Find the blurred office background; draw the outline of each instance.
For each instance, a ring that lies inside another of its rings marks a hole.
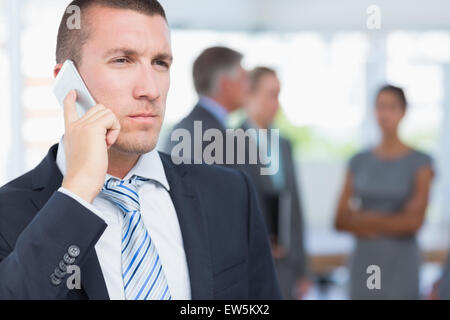
[[[202,50],[213,45],[226,45],[245,54],[244,64],[248,69],[258,65],[267,65],[277,69],[282,82],[281,109],[276,121],[281,130],[294,143],[306,223],[306,245],[316,282],[307,299],[346,299],[344,288],[348,275],[345,263],[353,244],[351,237],[334,231],[332,226],[337,198],[341,187],[348,158],[357,151],[376,142],[378,134],[373,113],[374,94],[380,85],[387,82],[404,87],[410,102],[408,113],[402,124],[401,135],[411,145],[432,155],[436,162],[437,179],[434,183],[426,221],[419,236],[426,260],[422,270],[421,290],[425,294],[438,276],[450,242],[450,113],[450,2],[443,0],[343,0],[339,1],[329,0],[162,0],[172,28],[172,38],[175,60],[163,134],[191,110],[197,100],[192,81],[192,63]],[[62,111],[52,94],[54,56],[58,23],[69,0],[0,0],[0,151],[0,186],[31,169],[39,163],[51,145],[58,142],[64,130]],[[371,15],[367,10],[373,4],[380,9],[381,29],[370,29],[366,24]]]

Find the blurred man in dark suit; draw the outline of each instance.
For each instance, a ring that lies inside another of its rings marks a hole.
[[[303,297],[308,288],[307,273],[307,259],[304,247],[303,234],[303,222],[297,181],[291,145],[289,141],[283,138],[279,139],[279,148],[270,147],[269,142],[274,140],[270,138],[272,123],[279,107],[280,82],[275,71],[265,67],[259,67],[250,72],[251,89],[246,108],[248,119],[240,126],[246,131],[250,129],[268,129],[269,136],[263,141],[261,139],[250,141],[250,143],[258,143],[259,148],[271,149],[270,157],[272,161],[278,161],[278,171],[272,175],[261,175],[261,161],[254,165],[248,164],[243,167],[253,179],[258,193],[261,207],[265,217],[272,246],[272,251],[278,275],[284,298],[289,299],[295,299]],[[247,146],[247,153],[252,149]],[[278,155],[274,154],[279,150]],[[261,154],[268,154],[266,151]]]
[[[193,78],[196,91],[199,96],[199,101],[190,114],[175,125],[172,132],[178,129],[186,129],[194,138],[194,128],[197,123],[198,132],[203,136],[206,130],[213,129],[219,130],[222,136],[226,138],[226,132],[228,117],[229,113],[242,108],[248,95],[249,87],[248,75],[241,65],[242,54],[226,47],[211,47],[202,52],[194,63],[193,70]],[[207,141],[203,141],[202,148],[195,148],[194,143],[192,146],[190,157],[202,158],[204,149],[211,142]],[[179,141],[171,141],[171,136],[170,134],[168,140],[163,147],[163,151],[170,154]],[[225,140],[221,144],[223,147],[223,154],[219,158],[224,160],[214,164],[225,164],[226,155]],[[186,157],[186,155],[178,154],[176,155]]]

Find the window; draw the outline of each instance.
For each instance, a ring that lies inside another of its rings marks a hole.
[[[404,123],[401,129],[401,136],[412,145],[432,155],[434,159],[437,174],[427,215],[428,229],[423,230],[422,237],[425,241],[425,246],[432,241],[442,244],[448,244],[448,222],[446,216],[448,185],[448,167],[446,163],[450,152],[449,147],[445,142],[445,136],[450,133],[446,130],[449,121],[445,115],[446,99],[446,90],[450,73],[447,65],[450,60],[450,33],[437,31],[421,32],[410,32],[399,31],[390,33],[387,39],[387,52],[388,56],[387,73],[388,80],[395,84],[400,84],[405,87],[410,106]]]
[[[39,163],[46,154],[51,145],[58,142],[64,132],[63,110],[57,102],[52,92],[53,78],[53,68],[55,64],[55,51],[58,26],[67,1],[50,1],[29,1],[25,3],[23,13],[24,26],[22,35],[23,69],[24,78],[22,102],[24,109],[24,120],[22,129],[25,147],[25,164],[26,170],[30,170]]]
[[[0,141],[0,148],[4,151],[0,155],[0,185],[5,184],[7,179],[6,172],[9,160],[8,156],[10,136],[10,108],[8,107],[10,104],[10,89],[9,87],[10,69],[8,53],[8,42],[9,34],[7,16],[7,11],[8,9],[6,0],[0,0],[0,71],[1,69],[0,75],[0,134],[2,138]]]

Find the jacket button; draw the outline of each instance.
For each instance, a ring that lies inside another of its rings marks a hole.
[[[61,279],[62,278],[66,275],[66,272],[63,271],[58,268],[60,267],[56,267],[54,271],[54,273],[57,277]]]
[[[55,274],[51,274],[50,277],[51,283],[55,286],[59,286],[61,283],[62,282],[60,278],[58,278]]]
[[[75,262],[75,258],[68,256],[70,255],[66,253],[65,255],[64,253],[63,261],[67,264],[73,264]]]
[[[64,272],[67,272],[67,266],[64,262],[64,261],[61,260],[59,263],[59,269]]]
[[[75,245],[71,245],[68,249],[68,253],[70,257],[74,258],[78,257],[80,253],[80,249],[79,247]]]

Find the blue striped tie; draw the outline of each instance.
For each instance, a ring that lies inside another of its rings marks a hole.
[[[141,184],[149,180],[138,176],[133,175],[131,179],[124,181],[119,180],[115,178],[110,178],[105,184],[99,196],[111,202],[122,210],[124,218],[122,233],[122,273],[125,295],[126,300],[171,300],[171,295],[157,250],[145,226],[141,216],[138,189]]]

